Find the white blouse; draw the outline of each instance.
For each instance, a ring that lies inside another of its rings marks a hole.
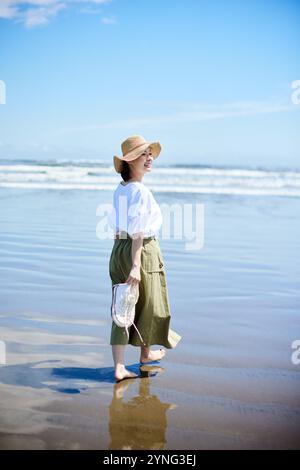
[[[157,235],[162,224],[162,214],[159,206],[150,190],[141,182],[134,181],[127,183],[124,185],[120,182],[115,191],[113,197],[113,209],[108,218],[109,223],[116,232],[121,231],[125,231],[131,236],[135,233],[140,232],[144,232],[144,237],[148,237],[153,235]]]

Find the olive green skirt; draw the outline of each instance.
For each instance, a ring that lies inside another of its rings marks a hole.
[[[139,283],[139,296],[135,310],[135,318],[134,322],[138,329],[147,347],[155,344],[164,346],[169,349],[174,348],[182,337],[169,327],[171,318],[165,270],[164,263],[158,239],[144,238],[141,256],[141,280]],[[132,240],[128,235],[128,238],[115,239],[110,258],[109,265],[109,272],[112,283],[112,285],[125,282],[129,275],[132,265],[132,256],[131,252]],[[133,325],[128,329],[129,335],[129,340],[125,328],[117,326],[112,320],[110,345],[123,345],[130,344],[134,346],[143,346],[138,334]]]

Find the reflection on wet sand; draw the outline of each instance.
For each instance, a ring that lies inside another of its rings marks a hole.
[[[109,408],[109,427],[110,439],[109,449],[129,450],[130,449],[163,449],[166,443],[167,418],[166,411],[178,407],[174,404],[162,403],[156,395],[152,395],[150,391],[150,377],[165,370],[159,366],[143,366],[140,368],[141,376],[139,383],[138,395],[125,402],[124,395],[130,384],[137,382],[134,380],[125,380],[118,383],[114,386],[114,391],[112,401]]]
[[[114,369],[110,367],[104,368],[50,367],[58,361],[49,361],[46,368],[45,360],[32,363],[10,365],[0,369],[0,395],[3,401],[0,407],[0,448],[21,449],[46,448],[51,449],[62,448],[71,449],[75,448],[136,449],[162,449],[167,443],[167,420],[166,411],[177,407],[170,403],[162,403],[158,396],[150,393],[150,380],[165,370],[158,365],[145,365],[135,364],[128,366],[140,375],[136,380],[124,380],[118,383],[114,383]],[[124,402],[124,396],[131,383],[132,388],[128,392],[132,392],[128,401]],[[105,384],[113,384],[113,389],[105,386]]]

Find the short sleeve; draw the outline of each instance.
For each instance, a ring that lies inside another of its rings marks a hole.
[[[147,192],[139,188],[132,196],[129,201],[128,214],[128,219],[127,217],[128,224],[127,231],[130,236],[136,233],[141,232],[147,232],[149,229],[150,215],[151,211],[150,204],[150,200],[149,196]]]

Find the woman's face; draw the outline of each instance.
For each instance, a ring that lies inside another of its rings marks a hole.
[[[132,165],[131,167],[134,172],[134,173],[138,173],[140,175],[151,172],[152,166],[153,157],[152,156],[152,151],[151,147],[148,147],[139,157],[131,162],[128,162]]]

